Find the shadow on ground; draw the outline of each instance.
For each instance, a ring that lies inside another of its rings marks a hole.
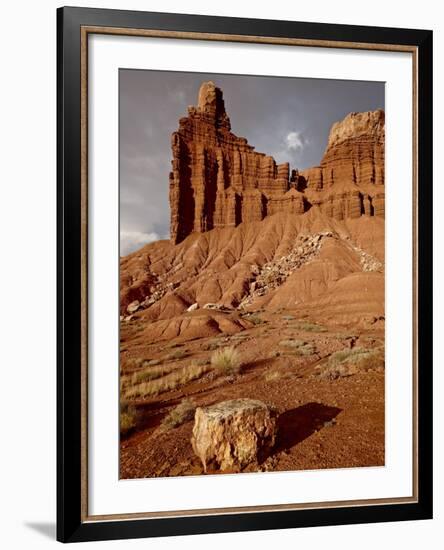
[[[287,411],[281,414],[278,419],[278,430],[277,443],[274,452],[286,451],[293,447],[324,427],[326,423],[330,422],[340,413],[342,409],[313,402]]]

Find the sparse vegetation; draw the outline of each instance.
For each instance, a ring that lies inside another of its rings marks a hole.
[[[326,368],[319,374],[323,378],[336,379],[341,377],[345,377],[370,370],[382,370],[384,367],[384,356],[381,350],[357,347],[355,348],[348,348],[335,352],[329,357]]]
[[[126,368],[140,368],[143,364],[144,362],[148,361],[147,359],[143,358],[128,358],[125,363]]]
[[[120,432],[122,436],[126,435],[137,426],[137,411],[135,407],[127,402],[128,401],[123,401],[120,406]]]
[[[150,366],[143,370],[139,370],[130,375],[128,382],[131,385],[136,385],[143,382],[156,379],[161,377],[171,372],[173,368],[169,365],[161,365],[157,366]]]
[[[347,348],[336,352],[330,355],[328,362],[330,366],[336,366],[340,364],[348,363],[348,364],[352,363],[357,364],[370,356],[375,355],[376,352],[377,351],[359,347],[353,348]]]
[[[345,332],[338,332],[336,333],[332,332],[330,333],[329,334],[329,338],[334,339],[348,340],[349,339],[355,339],[357,338],[356,334],[352,334]]]
[[[201,366],[205,365],[209,365],[211,362],[209,358],[200,358],[202,359],[197,359],[195,362],[196,365]]]
[[[316,351],[313,345],[302,340],[294,339],[287,339],[289,340],[284,340],[278,343],[281,346],[291,348],[299,355],[312,355]]]
[[[221,334],[209,340],[204,344],[203,344],[201,349],[205,351],[213,351],[223,346],[232,338],[225,335]]]
[[[286,339],[288,340],[283,340],[279,342],[280,347],[281,346],[298,348],[296,347],[299,347],[303,346],[307,343],[305,341],[298,339]]]
[[[173,409],[165,416],[161,423],[161,431],[167,431],[181,425],[187,421],[191,420],[194,416],[196,406],[195,402],[191,399],[185,398]]]
[[[126,373],[145,368],[149,366],[153,366],[157,365],[161,363],[161,359],[149,359],[141,357],[136,358],[132,357],[134,358],[129,358],[123,361],[121,367],[122,372],[126,372]]]
[[[241,368],[241,364],[239,352],[233,347],[231,346],[216,351],[212,354],[211,361],[211,365],[219,371],[225,374],[236,374],[240,372]]]
[[[248,321],[252,322],[255,325],[260,325],[266,322],[260,317],[257,315],[251,315],[249,316],[248,317]]]
[[[165,357],[165,360],[178,360],[183,358],[187,355],[186,351],[177,349],[179,350],[177,350],[169,354]]]
[[[264,374],[264,378],[266,382],[269,382],[277,380],[281,378],[282,376],[281,372],[278,370],[272,370],[270,371],[266,371]]]
[[[168,374],[164,376],[155,379],[140,383],[124,391],[124,397],[127,399],[145,398],[157,395],[164,392],[173,390],[191,381],[199,378],[209,371],[209,366],[200,366],[193,364],[181,368],[177,368]]]
[[[265,371],[264,376],[264,381],[269,382],[281,379],[283,375],[282,371],[278,369],[272,369],[274,370],[269,370]]]
[[[240,333],[234,334],[230,336],[230,339],[233,340],[244,340],[249,338],[249,335],[241,332]]]
[[[292,326],[292,328],[308,332],[325,332],[328,330],[326,327],[312,323],[308,322],[301,322]]]
[[[210,342],[203,345],[202,348],[205,351],[213,351],[219,348],[222,344],[222,342],[218,343],[214,342]]]
[[[267,370],[263,373],[263,377],[266,382],[270,382],[278,380],[283,379],[289,378],[294,376],[294,373],[287,369],[281,367],[275,368],[277,367]]]

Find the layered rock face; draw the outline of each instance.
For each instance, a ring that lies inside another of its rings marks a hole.
[[[301,172],[299,184],[304,187],[312,205],[318,205],[322,212],[336,219],[355,218],[364,215],[384,216],[385,189],[384,182],[385,113],[381,110],[371,112],[351,113],[343,120],[334,124],[331,128],[327,147],[320,165]]]
[[[219,227],[233,227],[243,222],[259,221],[270,215],[282,212],[298,215],[302,214],[314,206],[329,216],[339,219],[364,215],[384,216],[384,111],[350,114],[341,122],[335,124],[331,130],[328,145],[320,166],[300,172],[290,169],[289,163],[277,164],[271,156],[255,151],[245,138],[238,137],[231,132],[230,120],[226,112],[222,92],[211,82],[204,82],[200,88],[197,107],[188,107],[188,116],[180,119],[178,131],[172,134],[172,170],[170,174],[171,239],[174,244],[179,243],[192,232],[203,232]]]

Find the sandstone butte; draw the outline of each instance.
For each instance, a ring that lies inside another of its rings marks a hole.
[[[385,131],[383,111],[351,113],[331,128],[325,152],[319,165],[305,170],[290,169],[288,163],[277,165],[272,157],[256,152],[247,140],[232,134],[221,90],[209,81],[200,87],[197,107],[188,107],[188,116],[179,120],[179,130],[172,135],[172,170],[169,180],[171,216],[171,239],[151,243],[120,260],[120,312],[123,319],[130,317],[146,326],[143,336],[145,342],[179,338],[184,340],[244,330],[245,321],[234,312],[264,310],[292,309],[302,315],[335,323],[363,323],[384,317],[384,143]],[[217,308],[229,308],[234,315],[222,315]]]
[[[335,123],[331,129],[326,149],[319,166],[304,170],[290,169],[289,163],[277,164],[272,156],[255,151],[245,138],[234,135],[225,107],[222,91],[211,82],[204,82],[200,87],[197,106],[188,107],[188,116],[180,119],[179,128],[172,136],[172,170],[169,177],[169,190],[171,213],[170,235],[173,243],[177,244],[194,232],[201,233],[216,228],[236,227],[243,222],[256,222],[276,213],[300,215],[314,208],[323,214],[336,220],[366,216],[384,217],[384,164],[385,116],[382,110],[348,114],[343,121]]]

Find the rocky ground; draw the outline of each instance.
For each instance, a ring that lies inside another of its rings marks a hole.
[[[126,424],[121,436],[120,478],[135,478],[203,474],[203,466],[193,451],[191,440],[195,407],[207,406],[234,398],[250,398],[260,400],[278,413],[278,431],[274,448],[257,463],[246,467],[243,471],[267,471],[378,466],[384,465],[384,320],[375,318],[363,327],[321,323],[299,310],[249,311],[228,309],[211,311],[219,326],[238,327],[235,331],[186,340],[179,338],[149,343],[141,335],[146,329],[144,319],[135,317],[121,321],[121,396]],[[212,361],[217,350],[235,349],[237,360],[235,368],[223,368]],[[198,309],[185,314],[197,324],[203,312]]]

